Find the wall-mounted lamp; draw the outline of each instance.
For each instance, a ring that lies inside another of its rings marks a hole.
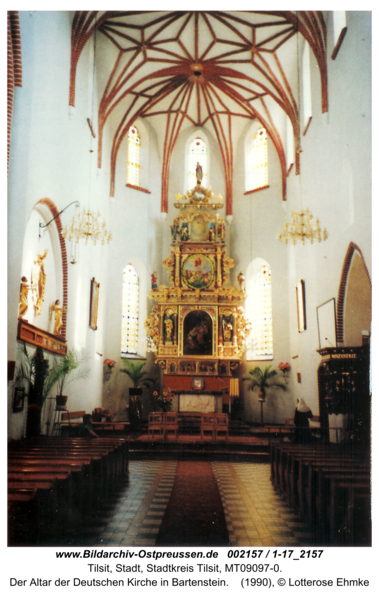
[[[63,209],[47,223],[45,224],[41,222],[39,224],[39,229],[40,227],[39,234],[39,238],[43,237],[45,233],[45,229],[55,220],[69,207],[73,204],[75,204],[77,208],[81,205],[78,201],[73,201],[75,202],[72,202]]]

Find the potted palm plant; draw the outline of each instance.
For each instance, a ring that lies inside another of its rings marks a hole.
[[[142,388],[151,389],[155,383],[155,379],[149,376],[147,372],[144,369],[146,365],[144,361],[134,361],[127,359],[123,359],[125,365],[125,368],[120,369],[120,372],[124,373],[129,376],[133,383],[133,387],[129,389],[129,395],[142,395]]]
[[[258,393],[259,401],[261,404],[261,424],[263,424],[263,404],[265,401],[268,388],[274,386],[279,387],[284,390],[288,388],[283,380],[278,379],[278,372],[269,365],[263,370],[259,367],[249,370],[249,376],[243,378],[243,380],[249,382],[248,389],[253,390],[258,387]]]
[[[155,379],[149,376],[147,372],[144,370],[146,366],[144,361],[134,361],[127,359],[123,359],[125,367],[119,370],[129,376],[133,383],[133,387],[129,388],[129,418],[132,427],[136,427],[141,422],[141,409],[140,398],[142,394],[143,388],[150,389],[156,384]]]
[[[74,349],[70,349],[65,355],[58,359],[54,358],[53,363],[49,370],[47,377],[47,383],[50,390],[56,383],[57,387],[56,404],[57,408],[64,408],[67,403],[67,395],[64,395],[63,392],[68,384],[79,379],[88,377],[90,370],[82,364],[86,361],[86,357],[79,357],[77,353]]]

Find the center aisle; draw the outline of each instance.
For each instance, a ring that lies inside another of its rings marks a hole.
[[[197,523],[207,521],[202,509],[209,504],[208,485],[210,481],[217,486],[217,506],[221,502],[228,535],[222,522],[223,540],[217,543],[226,546],[313,546],[318,544],[314,534],[301,518],[274,489],[270,480],[270,464],[260,464],[219,462],[202,462],[203,467],[207,469],[207,476],[202,477],[197,463],[182,462],[180,468],[177,461],[144,460],[129,462],[129,477],[123,488],[116,491],[114,498],[99,510],[96,518],[82,523],[73,535],[59,541],[59,545],[72,545],[106,547],[142,547],[172,544],[180,545],[191,544],[184,536],[193,525],[191,513],[184,514],[184,506],[188,503]],[[167,530],[171,502],[177,502],[177,522],[173,526],[173,540],[162,539]],[[181,493],[179,478],[183,479],[186,467],[194,469],[191,479],[191,485],[187,486],[185,480],[186,492]],[[214,519],[211,514],[210,523],[204,525],[204,536],[207,531],[220,537],[213,523]],[[214,478],[208,476],[210,464]],[[195,542],[206,546],[206,542]],[[177,489],[174,495],[174,483]]]
[[[162,521],[156,544],[160,546],[213,546],[229,544],[229,537],[219,490],[210,462],[196,461],[179,461],[177,467],[173,487],[167,508]]]

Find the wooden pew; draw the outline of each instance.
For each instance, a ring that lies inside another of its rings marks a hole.
[[[326,458],[315,463],[311,462],[308,466],[308,482],[303,486],[302,510],[310,519],[317,516],[324,500],[328,494],[326,477],[343,477],[352,479],[362,474],[366,475],[369,474],[369,469],[361,465],[360,460],[340,461],[334,458],[330,459]],[[307,477],[305,472],[302,477]]]
[[[355,474],[330,473],[323,475],[325,495],[322,506],[317,514],[322,515],[323,522],[325,525],[324,534],[324,538],[330,541],[331,544],[342,545],[350,545],[359,541],[359,536],[358,531],[354,524],[355,520],[360,520],[360,507],[357,500],[359,494],[370,495],[370,473],[353,473]],[[362,521],[362,530],[360,534],[360,539],[367,536],[368,526],[366,518],[364,524]],[[366,517],[370,518],[369,511]]]
[[[63,532],[66,522],[73,528],[80,518],[91,513],[98,503],[106,499],[125,478],[128,471],[128,442],[123,438],[108,438],[78,439],[51,437],[43,437],[10,444],[8,452],[8,499],[10,511],[10,524],[15,524],[15,514],[33,514],[44,528],[48,522],[57,533]],[[58,515],[58,519],[48,521],[43,515],[49,498],[50,509],[46,512]],[[31,541],[37,539],[40,532],[34,532],[24,537]],[[18,543],[21,532],[20,527],[13,537]],[[29,520],[20,518],[27,525]],[[40,510],[43,503],[44,510]],[[45,492],[50,494],[47,498]]]
[[[365,545],[371,538],[370,511],[370,466],[366,456],[360,451],[349,446],[324,443],[304,444],[274,443],[271,448],[271,479],[274,487],[284,495],[292,506],[304,515],[316,530],[317,539],[322,540],[325,544],[346,545]],[[363,511],[364,517],[359,516]]]
[[[82,457],[86,455],[95,458],[95,454],[99,453],[106,457],[108,463],[105,474],[106,480],[117,484],[118,477],[123,477],[127,474],[128,466],[128,442],[123,438],[96,438],[90,439],[72,438],[48,438],[48,442],[42,440],[29,445],[29,455],[31,450],[42,452],[45,448],[47,442],[50,451],[57,454],[60,452],[62,456],[67,456],[68,451],[73,458],[75,454]]]
[[[44,530],[56,504],[56,492],[52,481],[44,482],[22,481],[8,481],[8,545],[28,545],[34,543],[38,530]]]

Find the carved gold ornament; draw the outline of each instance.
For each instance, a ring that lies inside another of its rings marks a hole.
[[[44,269],[44,260],[49,250],[45,250],[45,252],[38,254],[34,262],[32,269],[32,279],[31,283],[32,291],[32,297],[33,305],[35,309],[36,316],[41,315],[44,298],[46,282],[46,275]]]

